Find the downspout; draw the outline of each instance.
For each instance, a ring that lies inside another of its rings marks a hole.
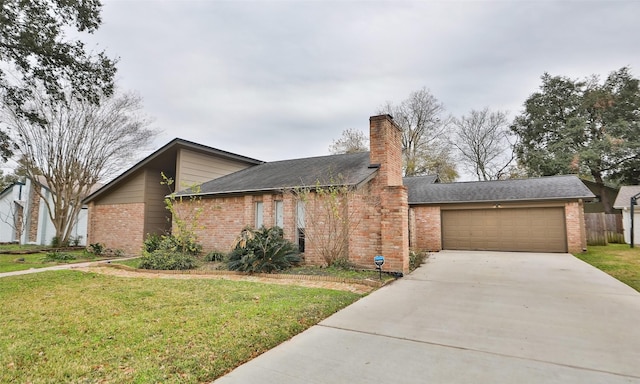
[[[630,243],[630,247],[634,249],[634,230],[635,232],[634,225],[634,206],[637,205],[637,199],[640,198],[640,193],[638,193],[630,198],[630,212],[631,218],[630,216],[631,224]]]

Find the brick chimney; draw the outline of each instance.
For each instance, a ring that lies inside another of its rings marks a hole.
[[[390,115],[370,116],[370,161],[372,165],[380,165],[372,193],[380,197],[380,203],[379,210],[380,214],[379,231],[380,240],[379,247],[376,251],[387,259],[385,270],[399,271],[407,274],[409,267],[409,253],[408,206],[407,189],[403,186],[402,169],[402,133],[401,128],[397,126]]]
[[[380,166],[379,174],[381,186],[402,186],[402,147],[401,128],[397,126],[389,114],[370,117],[370,164]]]

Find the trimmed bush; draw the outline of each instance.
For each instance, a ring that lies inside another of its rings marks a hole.
[[[160,270],[184,270],[193,269],[198,267],[198,261],[194,255],[199,253],[202,247],[198,243],[192,242],[186,248],[176,237],[169,235],[148,235],[145,244],[145,249],[152,249],[152,251],[145,251],[140,260],[139,268],[143,269]]]
[[[159,249],[151,253],[145,253],[141,258],[138,268],[142,269],[159,270],[185,270],[197,268],[198,264],[196,258],[192,255],[171,250]]]
[[[192,238],[178,238],[172,235],[166,235],[148,234],[144,242],[145,252],[151,253],[157,250],[168,250],[193,255],[198,255],[202,250],[202,245],[198,243]]]
[[[301,261],[297,246],[284,238],[282,229],[278,227],[267,228],[263,226],[258,230],[254,230],[250,228],[245,228],[241,233],[236,242],[236,245],[229,255],[228,268],[234,270],[255,273],[272,273],[288,269],[299,264]]]

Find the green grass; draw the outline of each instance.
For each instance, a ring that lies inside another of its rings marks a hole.
[[[41,249],[46,248],[46,247],[39,245],[32,245],[26,244],[22,245],[15,243],[17,244],[0,244],[0,253],[14,251],[40,250]]]
[[[640,291],[640,248],[630,248],[630,246],[625,244],[610,244],[607,246],[589,246],[587,253],[576,254],[575,256],[612,276],[635,289]]]
[[[113,383],[196,383],[209,382],[300,332],[361,297],[350,292],[221,280],[191,280],[124,278],[73,271],[56,271],[0,279],[0,300],[2,311],[0,331],[0,382],[32,383],[88,382]]]
[[[73,251],[65,251],[63,252],[77,256],[75,260],[49,262],[43,261],[47,255],[46,252],[29,254],[0,254],[0,272],[8,272],[21,270],[25,270],[33,268],[40,268],[64,264],[84,262],[88,261],[101,260],[93,255],[83,250],[75,250]]]
[[[125,265],[134,268],[138,268],[139,265],[141,260],[140,258],[135,258],[131,259],[123,260],[118,260],[113,262],[115,265],[115,263]]]

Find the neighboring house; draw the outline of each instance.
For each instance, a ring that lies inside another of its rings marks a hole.
[[[592,181],[582,179],[582,181],[596,197],[591,202],[586,202],[584,207],[585,213],[595,213],[606,212],[603,202],[608,202],[612,207],[615,201],[619,191],[619,189],[617,188],[606,186],[602,187],[599,185]],[[620,214],[622,211],[615,209],[610,213],[616,213]],[[601,195],[604,193],[604,197]]]
[[[156,151],[89,196],[83,202],[89,206],[89,243],[103,243],[109,248],[122,250],[127,254],[139,254],[146,234],[166,234],[171,228],[171,221],[164,203],[164,197],[173,192],[175,188],[180,189],[214,179],[221,176],[263,163],[262,161],[231,153],[177,138]],[[171,186],[163,185],[162,173],[175,182]]]
[[[24,183],[16,182],[4,189],[0,194],[0,243],[15,242],[20,241],[23,225],[23,212],[25,203],[24,199],[25,193]]]
[[[43,177],[39,177],[37,181],[27,178],[25,183],[15,183],[0,194],[0,242],[18,242],[22,244],[50,245],[56,234],[54,225],[49,216],[45,200],[52,204],[52,193]],[[71,239],[77,239],[79,245],[86,245],[87,231],[87,210],[84,206],[78,216],[72,230]]]
[[[412,246],[418,249],[435,250],[448,249],[512,251],[569,252],[574,253],[586,250],[586,237],[584,223],[584,200],[595,197],[576,176],[556,176],[531,179],[433,184],[408,182],[412,222]]]
[[[631,212],[630,208],[631,206],[630,201],[633,196],[640,194],[640,186],[636,185],[637,186],[622,186],[620,189],[614,204],[614,208],[622,210],[624,235],[625,242],[629,244],[631,243]],[[640,205],[636,205],[634,208],[634,246],[640,243]],[[640,195],[638,199],[640,201]]]

